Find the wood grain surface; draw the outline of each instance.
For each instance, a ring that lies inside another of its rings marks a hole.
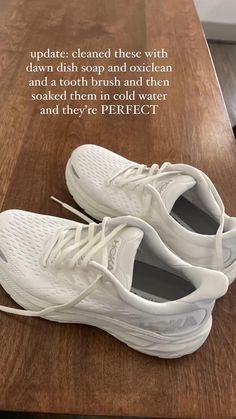
[[[205,171],[215,183],[224,201],[228,214],[236,214],[236,186],[235,181],[236,145],[209,53],[192,0],[50,0],[0,0],[0,204],[2,209],[16,208],[70,218],[70,214],[48,199],[52,194],[68,203],[73,204],[65,185],[64,171],[67,160],[72,150],[82,143],[95,143],[111,149],[130,159],[149,164],[167,161],[191,163]],[[227,295],[216,303],[212,333],[202,348],[196,354],[175,360],[161,360],[138,353],[98,329],[82,325],[62,325],[42,320],[0,314],[0,410],[118,416],[133,416],[175,418],[223,418],[236,416],[235,352],[236,334],[236,286],[232,285]],[[162,47],[169,50],[170,60],[175,70],[171,76],[172,83],[168,101],[162,105],[158,116],[97,116],[79,119],[75,116],[39,116],[39,106],[32,103],[27,85],[29,78],[25,71],[31,50],[58,49],[74,50],[78,47],[88,49],[122,48],[143,50]],[[1,290],[0,303],[12,305],[11,299]]]
[[[212,55],[216,70],[223,93],[224,98],[229,115],[232,126],[236,125],[236,102],[235,98],[236,76],[236,43],[224,43],[211,41],[209,44],[210,51]]]

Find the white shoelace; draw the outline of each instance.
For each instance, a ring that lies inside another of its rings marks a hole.
[[[123,169],[110,178],[107,183],[109,185],[113,183],[114,184],[120,187],[128,186],[132,190],[136,189],[138,191],[143,194],[142,198],[144,202],[144,211],[141,218],[148,222],[150,216],[150,212],[152,207],[151,203],[152,203],[153,194],[155,194],[157,199],[162,203],[162,199],[160,194],[153,185],[149,183],[161,178],[169,177],[174,174],[179,174],[179,171],[165,172],[163,171],[172,163],[166,162],[160,167],[156,164],[153,164],[149,169],[146,165],[142,165],[136,166],[132,165]],[[147,190],[151,191],[151,194],[145,194],[146,189]]]
[[[216,233],[215,240],[216,248],[216,252],[218,263],[218,269],[221,271],[225,270],[224,269],[224,265],[223,244],[223,235],[224,231],[225,215],[225,208],[222,200],[214,184],[213,183],[204,172],[201,172],[201,174],[204,179],[208,185],[213,196],[213,197],[218,205],[219,206],[220,214],[219,226]]]
[[[71,227],[62,229],[56,234],[55,238],[46,250],[43,256],[42,261],[44,268],[51,267],[59,268],[65,266],[71,269],[75,269],[78,265],[84,268],[90,265],[92,257],[100,251],[102,252],[102,264],[106,266],[108,257],[107,254],[107,244],[127,225],[123,224],[119,225],[106,235],[106,229],[109,218],[104,218],[102,222],[100,230],[98,230],[98,225],[88,217],[66,204],[53,197],[52,199],[59,203],[64,207],[86,221],[90,221],[90,225],[84,225],[80,224],[76,227]],[[18,309],[0,305],[0,311],[18,315],[36,317],[42,317],[55,311],[69,308],[74,306],[80,302],[92,292],[96,287],[98,283],[103,277],[100,273],[93,282],[82,292],[78,296],[67,303],[47,307],[47,308],[37,311]],[[81,237],[82,233],[86,229],[88,230],[84,237]],[[94,264],[91,268],[94,268]]]
[[[171,163],[165,161],[160,168],[158,164],[153,164],[150,168],[145,165],[141,165],[137,166],[133,165],[133,164],[121,170],[114,175],[108,180],[107,184],[109,185],[113,183],[117,184],[119,186],[132,185],[134,190],[136,188],[143,192],[146,185],[154,180],[159,179],[163,177],[169,176],[171,174],[179,174],[179,171],[167,172],[163,172]]]
[[[129,166],[112,176],[107,183],[109,185],[113,183],[118,186],[123,187],[127,185],[132,189],[136,189],[143,193],[144,207],[145,209],[142,218],[148,222],[152,205],[152,199],[154,195],[158,202],[158,203],[162,205],[162,198],[160,193],[150,182],[154,181],[158,179],[170,176],[174,174],[183,174],[183,172],[177,170],[165,172],[166,167],[173,165],[169,162],[165,162],[161,166],[154,164],[150,167],[143,165],[136,166],[134,165]],[[223,237],[225,214],[225,208],[218,192],[213,183],[204,172],[199,171],[209,187],[215,200],[219,207],[220,213],[220,218],[219,225],[215,237],[215,243],[216,255],[218,263],[218,269],[222,271],[224,268],[223,245]],[[150,191],[151,194],[144,195],[145,189]]]

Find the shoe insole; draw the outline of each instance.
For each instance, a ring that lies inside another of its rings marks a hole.
[[[181,298],[193,292],[195,288],[191,283],[179,276],[175,274],[169,272],[161,268],[150,265],[140,262],[136,260],[134,264],[133,280],[132,285],[131,291],[140,296],[149,300],[154,301],[161,302],[169,300],[176,300]]]
[[[183,197],[180,197],[176,202],[171,212],[174,219],[186,228],[197,233],[211,235],[215,235],[219,226],[218,223],[202,210]]]

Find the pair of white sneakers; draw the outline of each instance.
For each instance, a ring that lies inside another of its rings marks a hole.
[[[8,210],[0,214],[0,276],[2,288],[25,310],[0,306],[0,311],[27,316],[39,316],[52,321],[89,324],[101,328],[138,351],[163,358],[175,358],[194,352],[204,343],[211,329],[212,321],[212,312],[216,299],[224,295],[236,275],[236,219],[225,214],[223,203],[213,184],[203,172],[189,165],[164,163],[161,167],[155,164],[149,168],[126,159],[97,145],[82,145],[72,153],[66,168],[66,181],[70,192],[78,204],[90,215],[102,223],[97,223],[63,203],[65,207],[88,221],[88,225],[60,218],[30,213],[18,210]]]

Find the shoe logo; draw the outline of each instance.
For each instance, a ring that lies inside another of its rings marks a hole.
[[[164,194],[163,193],[171,183],[175,182],[174,181],[173,179],[169,179],[168,181],[162,184],[158,187],[158,191],[160,194]]]
[[[159,322],[154,324],[151,322],[142,322],[139,327],[142,327],[146,329],[153,328],[155,325],[155,329],[157,326],[159,331],[163,331],[167,330],[172,332],[176,330],[180,330],[197,325],[197,320],[192,316],[185,318],[180,318],[176,320],[175,319],[158,321]]]
[[[116,258],[120,243],[120,240],[116,239],[117,240],[114,240],[110,249],[108,257],[108,268],[110,271],[114,271],[115,269],[116,262]]]
[[[8,261],[1,249],[0,250],[0,258],[6,263],[8,263]]]
[[[73,165],[71,165],[72,171],[75,176],[79,179],[80,179],[80,177],[76,171]]]

